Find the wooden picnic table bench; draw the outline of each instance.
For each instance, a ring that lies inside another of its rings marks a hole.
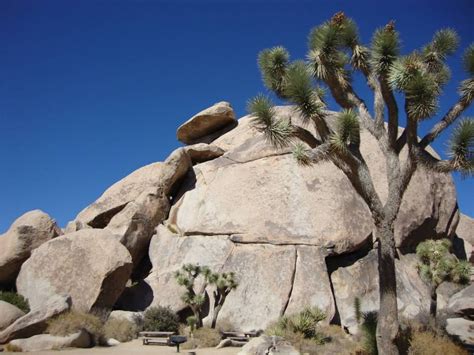
[[[143,337],[143,345],[155,344],[156,345],[172,345],[171,340],[170,342],[170,337],[175,334],[175,332],[153,331],[143,331],[139,333],[139,337]]]
[[[254,331],[248,332],[230,331],[228,332],[222,332],[223,337],[226,338],[236,337],[245,338],[257,337],[257,332],[252,332]]]
[[[139,333],[139,336],[144,337],[168,337],[175,334],[175,332],[156,331],[143,331]]]

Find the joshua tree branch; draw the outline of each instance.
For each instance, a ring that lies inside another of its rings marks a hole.
[[[312,148],[316,148],[316,147],[321,145],[322,143],[321,141],[316,138],[315,138],[313,134],[307,130],[299,126],[294,126],[293,129],[293,135],[302,141],[306,143]]]

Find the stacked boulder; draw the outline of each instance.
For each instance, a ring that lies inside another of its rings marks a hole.
[[[0,343],[41,333],[47,319],[70,308],[86,312],[101,308],[140,312],[151,306],[169,306],[178,312],[187,310],[179,296],[182,291],[172,275],[185,263],[208,265],[213,271],[235,271],[239,287],[230,293],[219,314],[219,321],[226,320],[239,330],[262,329],[282,315],[295,313],[307,306],[317,306],[326,312],[328,322],[337,318],[350,332],[354,325],[353,304],[355,297],[362,298],[363,311],[377,310],[378,306],[377,260],[372,238],[374,228],[369,210],[354,190],[345,175],[329,161],[310,167],[300,167],[293,158],[289,149],[274,149],[252,125],[252,116],[246,116],[237,121],[232,107],[227,102],[220,102],[194,116],[178,128],[177,138],[187,145],[177,149],[163,162],[152,163],[133,172],[107,189],[97,200],[80,212],[63,232],[53,223],[37,223],[32,237],[20,247],[0,247],[0,283],[16,283],[17,291],[27,298],[32,309],[30,313],[17,318],[0,333]],[[397,266],[400,312],[406,317],[415,317],[429,310],[429,291],[417,275],[414,251],[418,243],[427,238],[453,238],[459,218],[454,185],[450,175],[428,172],[420,168],[414,176],[405,195],[395,227],[396,244],[400,254]],[[368,163],[376,188],[383,200],[388,196],[383,154],[371,135],[362,131],[361,150]],[[26,224],[20,217],[12,226],[3,241],[23,239],[33,229],[17,227]],[[276,115],[292,118],[292,124],[303,125],[301,118],[292,106],[276,107]],[[35,343],[58,343],[59,339],[41,339],[25,347],[44,347]],[[208,313],[204,323],[209,323],[213,315]],[[151,271],[141,266],[150,261]],[[207,293],[212,303],[213,292],[210,288]],[[132,277],[136,284],[126,287]],[[328,112],[329,121],[333,120],[334,113]]]

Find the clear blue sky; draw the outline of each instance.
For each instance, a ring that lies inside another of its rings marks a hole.
[[[295,59],[306,55],[306,39],[310,29],[341,9],[359,23],[362,37],[367,44],[374,29],[394,18],[402,36],[404,53],[429,41],[434,31],[443,27],[453,27],[461,36],[463,49],[474,40],[473,14],[474,0],[351,1],[347,0],[307,1],[139,1],[97,0],[93,1],[1,0],[0,8],[0,232],[4,231],[16,217],[29,210],[39,208],[50,214],[63,226],[114,182],[140,166],[163,159],[180,144],[175,137],[176,128],[194,113],[218,101],[226,100],[231,102],[239,116],[244,115],[247,100],[263,89],[256,63],[258,50],[275,45],[285,45]],[[457,99],[456,85],[465,75],[460,67],[460,51],[451,61],[453,72],[453,80],[442,97],[441,114]],[[455,176],[461,211],[474,216],[473,180],[462,180]],[[442,153],[446,150],[445,137],[434,146]],[[467,113],[474,116],[472,107]]]

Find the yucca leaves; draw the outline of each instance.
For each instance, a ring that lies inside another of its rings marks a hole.
[[[441,29],[435,33],[431,42],[424,49],[425,55],[433,55],[440,59],[440,60],[444,60],[447,56],[453,54],[457,49],[459,45],[459,37],[455,31],[449,28],[447,29]]]
[[[470,76],[474,76],[474,43],[467,48],[463,56],[463,62],[465,69],[469,74]]]
[[[474,171],[474,121],[472,118],[468,118],[459,122],[459,123],[453,131],[452,135],[449,142],[449,149],[448,153],[454,163],[455,169],[466,175],[472,175]]]
[[[258,58],[258,63],[264,84],[267,88],[275,92],[278,96],[282,96],[284,83],[283,81],[289,61],[289,54],[284,47],[279,46],[268,49],[266,49],[260,52]]]
[[[434,77],[430,75],[426,74],[424,75],[416,75],[407,85],[405,92],[407,100],[407,109],[409,116],[417,120],[428,118],[436,113],[438,106],[439,87]]]
[[[400,50],[400,45],[399,34],[394,28],[392,23],[384,27],[386,28],[377,29],[373,35],[371,47],[371,66],[374,71],[379,74],[386,74],[390,68],[392,64],[398,57]]]
[[[352,109],[341,111],[337,116],[337,120],[336,129],[330,138],[332,147],[336,150],[341,152],[345,152],[348,148],[349,145],[355,144],[359,144],[360,140],[360,128],[359,121],[357,115]]]
[[[293,147],[292,153],[294,158],[300,165],[304,165],[306,166],[311,164],[311,160],[308,154],[308,151],[305,145],[301,143],[296,143]]]
[[[284,95],[293,103],[297,105],[297,109],[301,113],[304,123],[307,123],[314,117],[322,115],[323,104],[317,95],[319,94],[314,90],[311,77],[307,66],[303,61],[298,61],[291,64],[288,69],[285,79]]]
[[[291,143],[293,130],[290,120],[277,119],[275,116],[275,110],[272,101],[267,97],[263,95],[258,95],[258,96],[250,100],[248,104],[248,112],[253,115],[252,124],[257,130],[264,133],[265,138],[274,146],[280,148],[288,146]]]

